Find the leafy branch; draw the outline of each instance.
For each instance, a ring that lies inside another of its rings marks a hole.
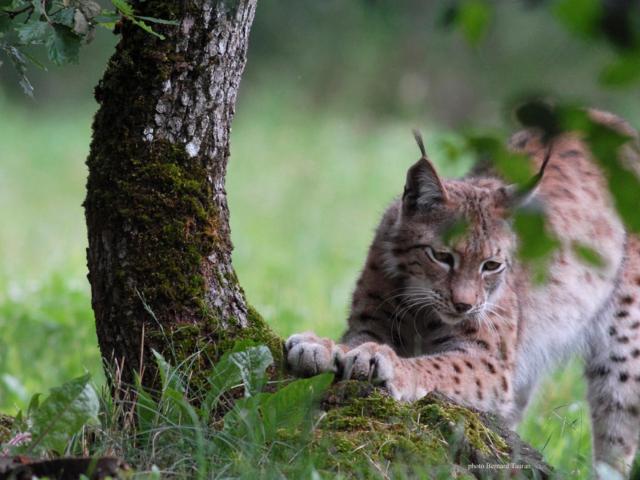
[[[80,47],[91,42],[95,36],[96,27],[100,26],[111,30],[115,28],[117,22],[123,19],[128,21],[161,40],[165,39],[164,35],[154,30],[149,24],[157,24],[169,26],[175,26],[178,22],[146,16],[138,16],[127,0],[111,0],[113,10],[105,10],[94,0],[0,0],[0,52],[10,60],[20,77],[20,84],[25,94],[33,96],[33,87],[27,76],[27,68],[30,64],[45,70],[45,66],[25,51],[32,47],[44,47],[48,60],[58,66],[78,62]]]

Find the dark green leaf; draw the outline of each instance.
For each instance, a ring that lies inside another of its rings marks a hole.
[[[595,36],[598,31],[598,27],[602,14],[602,6],[600,0],[559,0],[554,7],[554,12],[559,21],[565,25],[568,30],[580,36],[589,38]]]
[[[537,100],[532,100],[523,104],[516,109],[516,116],[523,126],[530,128],[536,128],[542,130],[547,140],[551,138],[560,132],[558,115],[555,109],[543,101]]]
[[[56,24],[63,25],[67,27],[74,27],[74,20],[76,8],[72,7],[68,7],[58,11],[54,14],[50,16],[51,20]]]
[[[449,28],[455,25],[457,20],[459,11],[457,3],[452,3],[441,10],[440,15],[438,19],[438,24],[445,28]]]
[[[47,41],[48,58],[56,65],[62,65],[70,63],[77,63],[79,58],[79,51],[81,40],[79,36],[72,32],[70,28],[58,25],[54,25],[51,35]]]
[[[38,18],[46,13],[44,7],[46,4],[40,0],[31,0],[31,4],[34,8],[34,10],[36,18]]]
[[[44,71],[47,71],[47,69],[45,65],[44,65],[37,59],[30,54],[26,52],[23,51],[22,53],[25,58],[32,64],[38,68]]]
[[[40,44],[45,42],[50,34],[50,26],[47,22],[37,21],[31,21],[31,22],[17,26],[15,29],[21,42],[25,44]]]
[[[4,32],[6,32],[11,28],[12,24],[10,17],[7,15],[0,15],[0,38],[2,38],[4,34]]]
[[[29,415],[32,426],[31,432],[33,440],[28,450],[32,451],[37,448],[63,453],[72,435],[76,434],[83,426],[90,422],[98,423],[97,417],[99,410],[99,402],[96,392],[89,383],[90,375],[77,378],[59,387],[51,389],[49,396],[37,407]]]

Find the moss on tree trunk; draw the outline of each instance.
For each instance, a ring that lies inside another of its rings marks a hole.
[[[253,0],[228,2],[151,0],[133,2],[137,14],[177,21],[177,26],[154,26],[167,37],[164,41],[125,21],[120,28],[122,38],[94,95],[101,106],[94,119],[85,207],[89,241],[88,256],[89,275],[99,343],[105,361],[119,366],[124,382],[131,382],[133,371],[146,371],[145,383],[152,382],[153,363],[149,354],[153,348],[168,356],[191,355],[200,347],[223,346],[237,336],[255,336],[272,346],[276,355],[281,349],[267,326],[248,306],[231,263],[231,246],[225,183],[230,127],[234,112],[236,96],[246,58],[248,35],[257,2]]]

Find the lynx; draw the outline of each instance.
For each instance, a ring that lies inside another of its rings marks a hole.
[[[579,133],[564,133],[547,142],[541,134],[532,130],[517,133],[510,142],[511,149],[526,154],[538,174],[527,193],[513,188],[489,172],[452,180],[442,180],[427,157],[420,137],[416,137],[423,156],[408,170],[404,192],[384,213],[353,295],[347,330],[339,344],[311,333],[294,334],[286,342],[288,364],[294,373],[303,377],[331,370],[343,378],[364,379],[383,386],[398,400],[413,401],[435,390],[461,404],[502,415],[513,427],[518,423],[542,375],[575,353],[583,356],[593,428],[594,462],[604,462],[627,475],[635,455],[640,433],[640,237],[627,233],[614,207],[605,176],[592,157],[589,147]],[[548,266],[547,282],[535,282],[530,268],[517,259],[518,240],[511,223],[515,209],[533,201],[545,209],[548,228],[560,242]],[[634,138],[619,151],[631,170],[638,174],[637,135],[625,122],[606,112],[589,111],[591,118]],[[599,267],[585,262],[575,249],[578,244],[598,252],[602,261]],[[447,241],[452,223],[466,221],[466,234]]]

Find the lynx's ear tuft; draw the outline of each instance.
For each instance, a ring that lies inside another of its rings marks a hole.
[[[538,173],[524,186],[512,185],[499,188],[496,192],[496,204],[504,208],[509,216],[518,209],[530,203],[534,198],[544,175],[545,170],[551,157],[552,151],[552,142],[547,148],[544,160]]]
[[[446,202],[447,198],[447,194],[443,184],[434,167],[428,159],[422,138],[419,132],[415,130],[413,133],[421,153],[421,157],[408,171],[403,196],[403,211],[408,214],[427,211],[435,205]]]

